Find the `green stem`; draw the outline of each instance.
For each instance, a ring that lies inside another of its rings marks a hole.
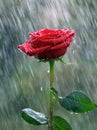
[[[50,108],[49,119],[48,130],[53,130],[53,106],[54,104],[53,100],[53,96],[51,92],[50,93]],[[50,66],[50,90],[53,86],[54,80],[54,60],[52,58],[49,62]]]

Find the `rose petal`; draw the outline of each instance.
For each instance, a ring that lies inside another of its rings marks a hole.
[[[63,56],[66,52],[67,48],[63,47],[65,48],[60,49],[50,50],[44,51],[35,55],[36,58],[41,59],[53,59]],[[60,50],[61,50],[61,51],[60,52]]]
[[[70,44],[71,41],[72,43],[72,38],[68,38],[68,40],[63,43],[57,45],[50,48],[51,50],[60,49],[61,48],[62,50],[62,46],[63,47],[67,48]]]
[[[40,48],[35,48],[37,49],[32,48],[30,44],[29,45],[29,41],[27,41],[23,44],[18,46],[18,48],[27,54],[31,56],[36,54],[37,53],[38,53],[47,49],[51,47],[50,45]]]
[[[72,40],[74,36],[75,32],[74,30],[65,29],[61,29],[57,30],[59,29],[54,30],[46,29],[41,29],[43,30],[39,30],[33,33],[29,33],[30,38],[31,39],[27,41],[23,44],[18,46],[18,48],[27,54],[31,56],[34,56],[39,59],[46,59],[57,58],[65,54],[68,47],[72,41]]]
[[[45,39],[41,39],[41,36],[39,40],[40,40],[40,42],[43,42],[43,43],[50,43],[54,45],[61,43],[61,42],[64,42],[65,40],[68,39],[69,37],[73,37],[75,33],[75,31],[72,30],[72,31],[70,31],[69,30],[65,32],[65,34],[63,34],[59,38],[55,37],[51,39],[47,39],[45,38]],[[46,40],[45,40],[46,39]]]
[[[71,43],[73,39],[71,36],[70,39],[69,37],[67,41],[63,43],[52,47],[45,51],[44,49],[44,51],[39,53],[35,55],[36,58],[41,59],[47,59],[56,58],[60,57],[66,53],[67,49],[67,48],[70,44],[70,41]]]

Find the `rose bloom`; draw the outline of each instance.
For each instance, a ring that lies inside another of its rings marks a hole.
[[[74,36],[75,32],[74,30],[64,29],[59,29],[53,30],[47,29],[43,29],[32,33],[29,33],[30,39],[31,40],[28,40],[24,43],[18,46],[18,48],[28,55],[30,56],[34,56],[35,58],[42,59],[54,59],[58,58],[62,56],[66,53],[68,47],[72,41]]]

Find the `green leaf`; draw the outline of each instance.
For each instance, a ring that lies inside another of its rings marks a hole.
[[[62,106],[68,110],[74,112],[78,113],[82,113],[87,112],[93,110],[97,108],[97,105],[91,101],[89,97],[88,97],[83,93],[79,91],[77,91],[70,93],[68,96],[64,97],[60,97],[59,103],[62,105],[60,106]]]
[[[44,114],[37,112],[29,108],[25,108],[27,109],[23,109],[21,114],[23,119],[27,122],[34,125],[43,125],[48,123],[48,121]]]
[[[66,62],[61,58],[63,57],[57,59],[57,60],[64,64],[69,64],[67,65],[75,64],[77,63],[70,63]]]
[[[61,117],[57,116],[54,116],[53,121],[53,130],[72,130],[71,126],[69,124],[66,120]]]
[[[58,60],[62,63],[67,64],[65,61],[64,62],[62,58],[58,58]]]
[[[49,89],[51,90],[51,91],[54,95],[58,95],[57,89],[56,91],[53,87]]]
[[[59,100],[59,98],[57,90],[56,91],[53,87],[51,88],[50,89],[51,93]]]

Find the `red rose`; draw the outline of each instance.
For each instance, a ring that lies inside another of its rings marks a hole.
[[[66,52],[68,47],[72,41],[74,36],[75,32],[74,30],[65,29],[53,30],[45,29],[41,29],[43,30],[39,30],[33,33],[31,33],[29,34],[30,38],[30,40],[28,40],[24,43],[23,44],[18,46],[18,48],[24,52],[28,55],[33,56],[39,59],[53,59],[63,56]]]

